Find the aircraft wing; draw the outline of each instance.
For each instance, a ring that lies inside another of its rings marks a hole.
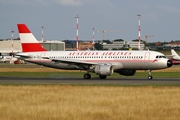
[[[59,63],[57,62],[63,63],[75,65],[79,66],[86,69],[88,65],[90,67],[94,65],[100,64],[104,64],[104,63],[104,62],[101,63],[97,62],[99,63],[95,62],[90,62],[81,60],[67,59],[59,59],[53,58],[55,59],[50,59],[53,61]],[[105,64],[112,64],[113,65],[115,69],[122,69],[123,67],[122,63],[118,62],[114,62],[110,63],[105,63]],[[45,59],[49,59],[50,58],[42,57]]]
[[[79,64],[90,65],[94,65],[98,63],[94,62],[89,62],[80,60],[68,59],[59,59],[53,58],[55,59],[50,59],[55,62],[65,63],[79,65]],[[42,58],[48,59],[50,58],[46,58],[44,57]]]

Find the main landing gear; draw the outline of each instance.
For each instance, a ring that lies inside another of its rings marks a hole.
[[[85,73],[83,77],[85,78],[83,79],[91,79],[91,74],[87,73]],[[106,79],[107,76],[103,75],[99,75],[99,78],[102,79]]]
[[[87,73],[86,74],[85,73],[83,77],[85,78],[83,79],[91,79],[91,74]]]
[[[88,71],[84,74],[83,78],[86,79],[91,79],[91,74],[89,74],[89,69],[86,70]]]
[[[91,74],[89,74],[89,70],[86,71],[88,72],[84,74],[83,77],[85,79],[91,79]],[[99,75],[99,78],[102,79],[106,79],[107,76],[105,75]]]
[[[151,70],[148,70],[148,78],[149,80],[153,79],[152,75],[151,74]]]

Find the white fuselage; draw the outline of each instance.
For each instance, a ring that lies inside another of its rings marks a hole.
[[[113,65],[115,71],[119,69],[134,69],[139,70],[156,69],[160,69],[167,68],[167,63],[168,59],[166,58],[162,58],[165,56],[161,53],[153,51],[45,51],[41,52],[29,52],[19,53],[16,55],[26,56],[30,56],[30,58],[26,58],[26,57],[20,59],[23,59],[29,62],[35,63],[37,64],[55,68],[62,69],[68,69],[75,70],[80,69],[77,65],[69,63],[61,62],[61,61],[65,60],[76,61],[89,62],[97,64],[105,63],[109,63]],[[59,60],[57,62],[53,61],[51,61],[55,59]],[[163,56],[158,58],[157,56]]]

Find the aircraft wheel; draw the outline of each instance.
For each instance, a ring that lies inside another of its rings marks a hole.
[[[149,81],[150,80],[154,78],[152,76],[148,76]]]
[[[91,75],[89,74],[84,74],[83,78],[84,76],[84,79],[91,79]]]
[[[106,79],[107,76],[103,75],[99,75],[99,78],[102,79]]]

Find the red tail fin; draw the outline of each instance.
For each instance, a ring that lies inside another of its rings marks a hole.
[[[48,51],[44,49],[37,40],[25,24],[17,24],[18,29],[21,42],[22,50],[22,52],[35,52],[44,51]]]

